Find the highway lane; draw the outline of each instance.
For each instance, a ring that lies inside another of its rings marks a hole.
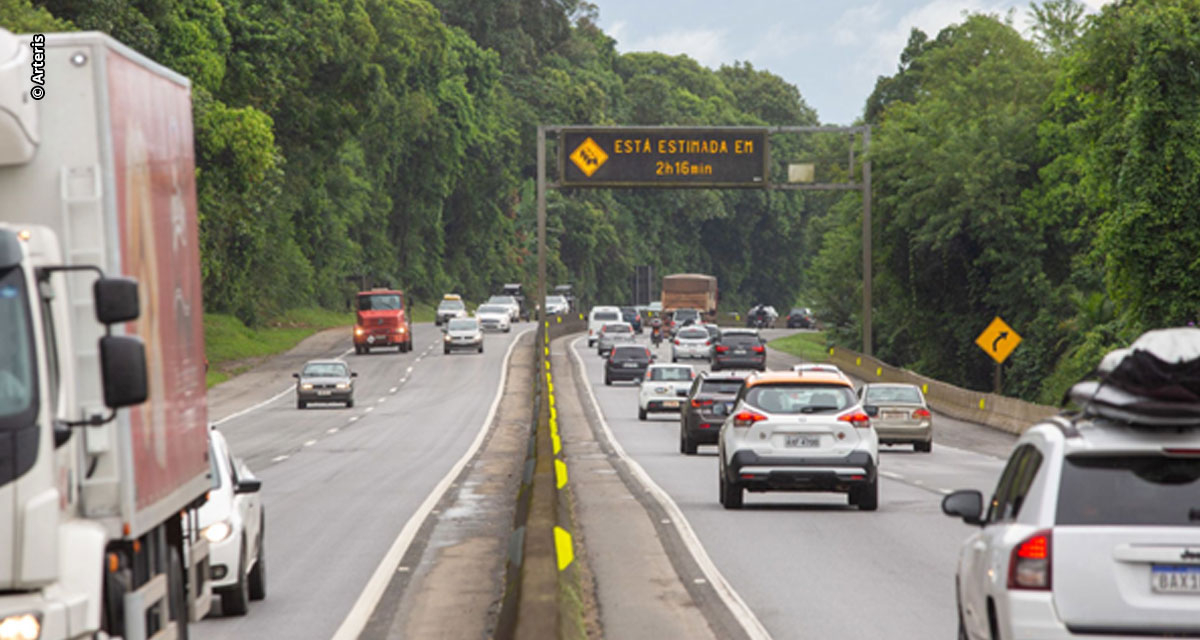
[[[511,334],[487,334],[484,354],[441,352],[441,332],[431,325],[415,325],[413,353],[380,352],[345,357],[359,376],[356,381],[356,405],[352,410],[336,406],[298,410],[292,393],[220,425],[236,455],[241,455],[263,483],[263,499],[266,509],[267,599],[253,604],[245,617],[210,617],[196,626],[193,637],[204,639],[284,638],[328,640],[337,630],[404,525],[476,437],[499,386],[503,359],[511,342],[530,324],[517,325]],[[279,389],[264,388],[263,398],[272,397]]]
[[[641,423],[636,417],[637,389],[632,385],[604,386],[602,360],[581,341],[572,344],[585,363],[587,376],[609,426],[624,449],[678,504],[712,560],[775,638],[860,638],[919,639],[954,636],[956,626],[953,580],[955,558],[961,541],[969,535],[969,527],[940,514],[940,498],[949,489],[976,488],[990,493],[1004,461],[992,455],[936,444],[932,454],[915,454],[903,448],[883,448],[881,458],[880,510],[874,513],[858,512],[837,494],[748,493],[743,511],[726,511],[718,504],[716,447],[701,447],[701,455],[688,457],[678,453],[678,417],[662,415]],[[658,352],[660,362],[669,361],[670,349],[665,343]],[[786,364],[788,359],[772,353],[772,367]]]

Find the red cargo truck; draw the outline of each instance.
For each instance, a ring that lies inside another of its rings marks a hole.
[[[401,353],[412,351],[412,331],[404,291],[378,288],[357,294],[357,311],[353,337],[356,354],[368,353],[372,348],[398,346]]]

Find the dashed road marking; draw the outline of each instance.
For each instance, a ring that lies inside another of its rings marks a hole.
[[[340,428],[336,427],[335,427],[328,429],[326,433],[330,434],[334,434],[338,432]]]
[[[317,443],[317,440],[313,439],[306,441],[304,444],[305,447],[309,447]]]
[[[367,414],[368,413],[374,410],[374,407],[368,407],[364,410]]]
[[[359,416],[352,416],[349,418],[349,422],[352,423],[358,420],[359,418]]]
[[[406,371],[406,373],[410,374],[413,372],[414,368],[415,367],[409,366]]]
[[[397,392],[398,388],[399,387],[393,387],[389,389],[389,393],[391,393],[393,394]]]
[[[280,455],[273,458],[272,457],[272,462],[276,462],[275,463],[283,461],[289,458],[289,455]]]
[[[386,398],[380,397],[382,398],[378,398],[377,403],[381,403],[385,402]]]

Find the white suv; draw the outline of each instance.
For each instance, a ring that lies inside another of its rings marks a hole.
[[[869,417],[858,403],[852,383],[842,374],[817,371],[756,373],[747,377],[719,434],[719,482],[720,502],[727,509],[741,509],[744,491],[840,492],[849,494],[850,503],[866,511],[876,510],[878,503],[878,439]]]
[[[1161,428],[1135,427],[1100,417],[1063,416],[1034,425],[1020,437],[985,512],[980,491],[959,491],[945,497],[942,510],[980,528],[963,544],[958,563],[956,585],[960,626],[958,638],[1019,640],[1151,636],[1192,637],[1200,636],[1200,426]]]
[[[639,420],[646,420],[649,413],[656,412],[664,412],[679,413],[683,404],[687,402],[687,394],[695,375],[692,365],[668,364],[652,364],[648,368],[639,388],[638,411]]]

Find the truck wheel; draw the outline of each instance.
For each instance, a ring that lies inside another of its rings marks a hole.
[[[220,592],[223,615],[234,615],[238,616],[245,615],[248,610],[249,590],[246,569],[246,559],[247,553],[246,546],[243,540],[237,570],[237,582],[232,586],[221,590]]]
[[[266,595],[266,569],[264,539],[265,539],[265,513],[264,513],[262,525],[260,527],[258,546],[258,556],[254,566],[248,577],[249,596],[252,601],[259,601],[265,599]]]
[[[173,546],[169,548],[168,603],[169,618],[176,623],[176,640],[188,640],[188,632],[187,582],[185,578],[181,553],[179,549]]]

